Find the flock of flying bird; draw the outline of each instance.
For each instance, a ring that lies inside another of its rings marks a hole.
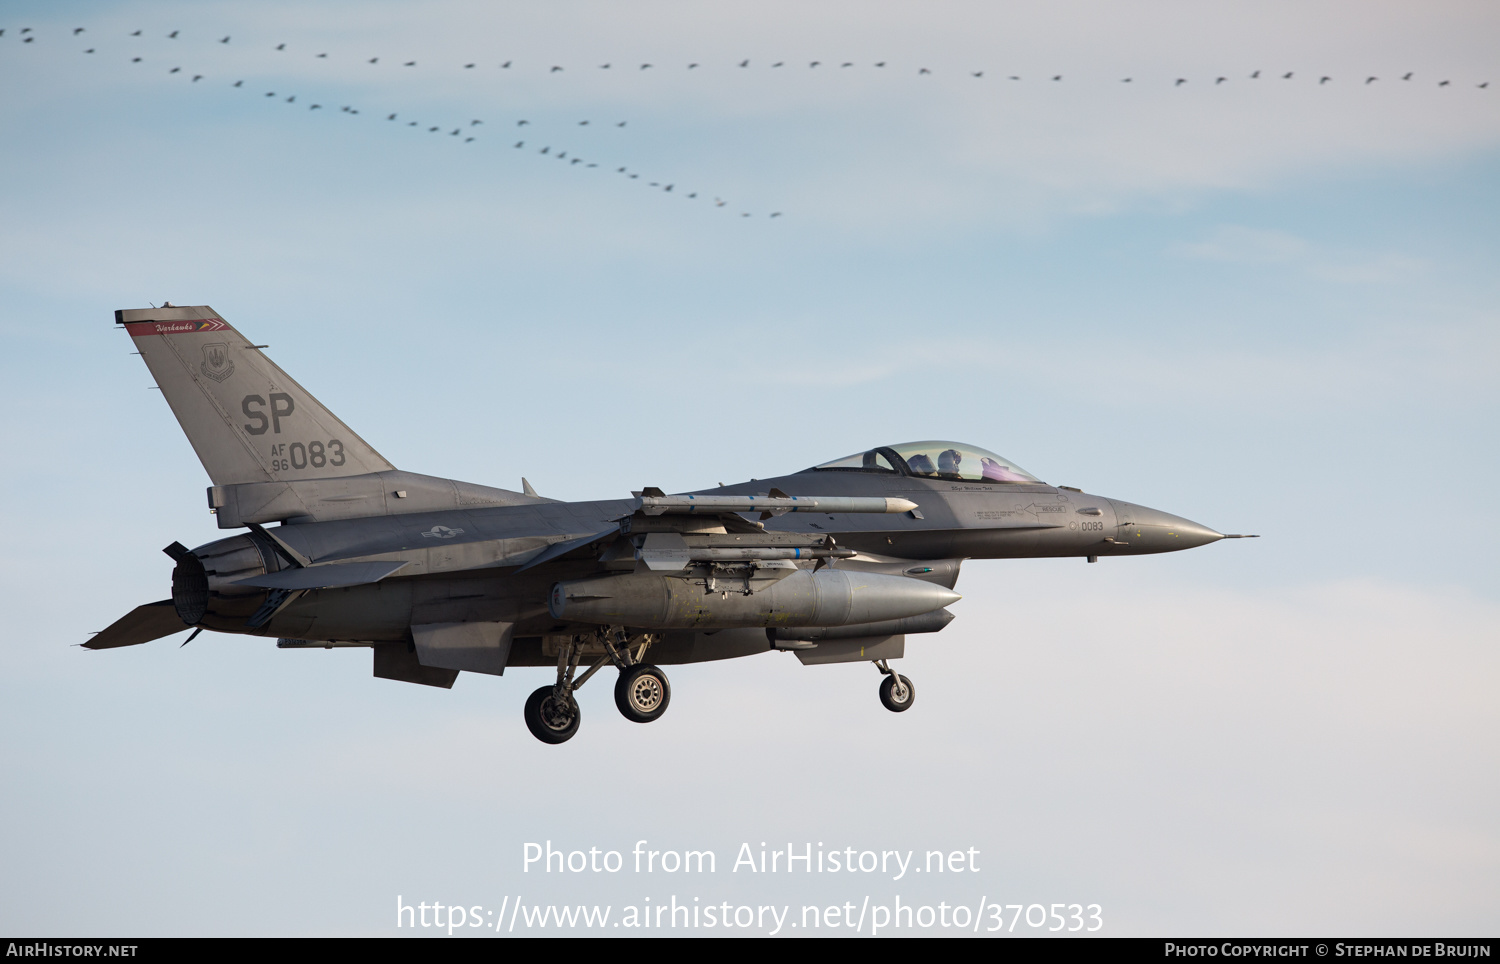
[[[546,143],[538,149],[533,140],[532,149],[537,155],[590,169],[602,165]],[[404,117],[398,112],[385,113],[386,121],[431,133],[442,133],[448,125],[433,125]],[[472,119],[447,131],[449,137],[462,138],[461,143],[474,143],[477,139],[477,128],[485,122],[481,119]],[[648,179],[642,182],[652,188],[690,200],[696,200],[701,192],[678,190],[675,182]],[[1288,82],[1307,75],[1295,71],[1271,72],[1255,70],[1242,79],[1253,81],[1277,79]],[[0,42],[9,37],[23,44],[35,43],[39,35],[31,28],[10,29],[0,27]],[[774,69],[796,66],[785,60],[763,63],[745,59],[733,63],[735,69],[751,69],[753,65]],[[852,61],[832,62],[813,60],[808,62],[805,69],[827,68],[841,70],[862,66]],[[404,68],[418,67],[417,61],[376,57],[364,58],[367,65],[398,65]],[[167,69],[168,76],[180,75],[194,83],[205,80],[207,75],[185,70],[179,65]],[[286,104],[298,104],[297,95],[267,91],[262,96]],[[631,180],[642,180],[640,173],[629,170],[628,166],[604,165]],[[490,65],[492,69],[523,71],[521,64],[513,59]],[[569,68],[556,64],[531,67],[548,75],[563,73]],[[618,69],[644,71],[660,69],[655,63],[622,65]],[[1402,84],[1415,81],[1415,72],[1408,71],[1390,78]],[[987,71],[970,69],[962,72],[974,80],[986,79]],[[1358,82],[1367,87],[1381,80],[1379,75],[1366,75]],[[362,111],[351,105],[341,105],[338,112],[357,116]],[[1217,87],[1232,81],[1226,74],[1212,78],[1211,86]],[[1315,74],[1319,87],[1334,82],[1332,75]],[[72,38],[83,42],[86,27],[72,28]],[[513,144],[514,149],[526,150],[525,130],[520,130],[521,138]],[[934,70],[919,65],[915,70],[916,76],[933,76]],[[1171,80],[1171,87],[1181,87],[1190,83],[1189,78],[1177,77]],[[869,65],[876,69],[896,69],[887,61],[876,61]],[[1454,86],[1449,78],[1430,81],[1441,89]],[[695,71],[706,66],[698,61],[685,64],[686,71]],[[477,61],[461,64],[461,70],[477,70],[481,65]],[[1063,74],[1045,75],[1048,83],[1064,82]],[[1467,85],[1482,91],[1490,87],[1489,80]],[[307,109],[313,111],[328,109],[321,103],[307,103]],[[597,70],[617,69],[613,62],[594,65]],[[714,196],[713,207],[724,208],[729,202]],[[622,120],[598,125],[624,128],[627,122]],[[517,129],[523,129],[532,123],[525,118],[516,120]],[[174,30],[164,35],[164,39],[177,40],[181,31]],[[220,45],[229,45],[233,38],[227,35],[214,41]],[[274,44],[274,52],[287,52],[288,43]],[[1012,82],[1022,81],[1021,75],[998,75]],[[132,63],[143,64],[147,58],[138,55],[130,58]],[[244,89],[245,80],[237,79],[229,86]],[[98,47],[81,48],[83,54],[96,54]],[[145,31],[136,29],[128,37],[140,39]],[[1119,83],[1135,84],[1135,77],[1123,77]],[[328,59],[328,52],[314,54],[315,59]],[[583,119],[576,124],[586,128],[592,122]],[[781,217],[780,211],[768,213],[769,218]],[[751,212],[741,210],[740,217],[752,217]]]

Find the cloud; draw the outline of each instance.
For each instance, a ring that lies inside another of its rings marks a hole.
[[[1313,278],[1347,284],[1376,284],[1412,280],[1430,271],[1432,265],[1425,259],[1391,253],[1380,254],[1338,249],[1317,245],[1304,238],[1286,232],[1221,224],[1205,241],[1181,242],[1169,246],[1168,253],[1181,258],[1249,266],[1285,265],[1298,269]]]

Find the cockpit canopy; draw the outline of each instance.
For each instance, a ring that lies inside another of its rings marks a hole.
[[[956,442],[932,440],[878,447],[813,467],[810,471],[858,471],[884,473],[966,482],[1039,484],[1040,480],[1008,460],[986,450]]]

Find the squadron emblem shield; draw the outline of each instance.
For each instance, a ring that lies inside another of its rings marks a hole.
[[[200,367],[201,372],[207,377],[219,382],[223,381],[234,372],[234,362],[229,356],[227,344],[223,343],[214,343],[203,346],[204,359]]]

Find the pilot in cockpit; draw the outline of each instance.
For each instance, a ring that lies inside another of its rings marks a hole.
[[[962,454],[955,449],[950,448],[940,453],[938,457],[938,473],[941,477],[953,479],[960,479],[960,471],[959,467],[962,460]]]

